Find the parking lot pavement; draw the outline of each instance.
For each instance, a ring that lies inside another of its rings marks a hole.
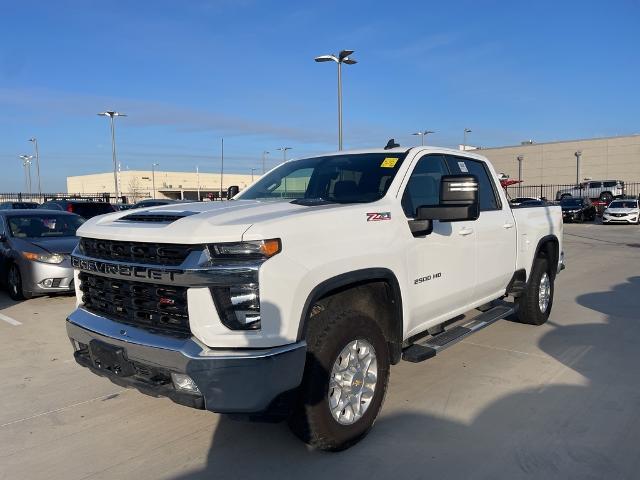
[[[310,450],[294,438],[283,424],[247,423],[173,404],[170,400],[150,398],[132,390],[124,390],[74,364],[64,327],[65,315],[74,307],[73,297],[39,298],[16,304],[0,293],[0,363],[2,407],[0,411],[0,479],[95,479],[306,478],[331,478],[347,474],[350,478],[558,478],[631,479],[640,477],[640,321],[640,226],[607,226],[586,224],[565,226],[565,246],[568,268],[558,277],[553,315],[547,324],[538,328],[502,320],[423,364],[401,363],[392,369],[390,388],[381,417],[368,437],[350,450],[335,455]]]

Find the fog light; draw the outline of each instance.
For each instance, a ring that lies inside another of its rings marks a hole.
[[[191,377],[185,374],[175,373],[171,373],[172,380],[175,388],[179,390],[187,391],[193,393],[200,393],[199,389]]]
[[[40,285],[46,288],[51,288],[53,284],[54,279],[50,278],[49,278],[40,282]]]

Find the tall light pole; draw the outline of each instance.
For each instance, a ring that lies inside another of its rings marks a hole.
[[[412,134],[412,135],[417,136],[419,135],[421,138],[421,146],[424,146],[424,137],[429,134],[436,133],[433,131],[426,130],[424,131],[419,131]]]
[[[524,159],[524,155],[519,155],[517,156],[518,166],[518,182],[519,180],[518,187],[518,195],[521,196],[522,173],[522,163]]]
[[[128,115],[114,111],[106,111],[97,114],[100,116],[110,117],[110,124],[112,144],[112,154],[114,173],[114,183],[116,199],[116,203],[118,201],[120,196],[118,180],[118,165],[116,152],[115,133],[115,123],[114,121],[115,117],[123,117]]]
[[[336,55],[323,55],[315,58],[315,62],[328,62],[332,61],[337,63],[338,69],[338,150],[343,150],[342,109],[342,81],[341,68],[343,63],[350,65],[356,64],[357,61],[348,57],[355,52],[352,50],[342,50]]]
[[[153,199],[157,198],[156,197],[155,178],[155,167],[160,165],[158,164],[160,163],[152,163],[152,183],[153,195]]]
[[[576,158],[576,186],[580,185],[580,163],[581,159],[582,151],[578,150],[574,154]]]
[[[201,200],[200,184],[199,175],[199,167],[197,164],[196,169],[196,174],[197,186],[198,202],[202,201]]]
[[[33,137],[28,140],[34,144],[36,163],[36,169],[38,185],[38,192],[40,197],[42,197],[41,181],[40,176],[39,150],[37,140],[37,138]]]
[[[222,200],[223,190],[223,185],[224,165],[224,138],[222,138],[221,141],[221,160],[220,181],[220,200]]]
[[[467,139],[467,134],[472,132],[472,130],[468,128],[466,128],[464,129],[463,138],[463,146],[462,150],[465,151],[466,151]]]
[[[254,174],[255,170],[258,170],[255,168],[251,168],[251,180],[253,184],[254,180]]]
[[[30,196],[32,192],[31,175],[30,171],[31,165],[31,160],[34,158],[33,155],[20,155],[19,158],[23,161],[23,165],[25,173],[25,185],[27,189]]]
[[[268,151],[263,151],[262,154],[262,172],[263,174],[266,173],[266,159],[265,161],[266,155],[268,155],[271,153]]]
[[[284,146],[286,147],[280,147],[276,149],[283,152],[283,163],[286,162],[287,153],[286,155],[287,150],[291,150],[292,148],[293,147],[288,147]]]

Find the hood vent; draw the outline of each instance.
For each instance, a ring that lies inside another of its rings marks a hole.
[[[133,213],[120,218],[118,221],[129,222],[152,223],[171,223],[185,217],[199,213],[190,211],[176,212],[146,211],[148,212]]]

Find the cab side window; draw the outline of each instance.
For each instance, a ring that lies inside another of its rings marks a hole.
[[[485,211],[500,210],[501,206],[496,193],[494,184],[489,175],[487,168],[483,162],[463,157],[448,156],[446,158],[447,165],[452,174],[470,174],[474,175],[478,178],[479,186],[479,193],[480,211]]]
[[[408,218],[415,218],[417,207],[424,206],[431,206],[438,205],[440,200],[440,182],[442,175],[449,174],[442,155],[434,154],[422,157],[417,163],[410,177],[405,189],[402,199],[401,204],[405,213]]]

